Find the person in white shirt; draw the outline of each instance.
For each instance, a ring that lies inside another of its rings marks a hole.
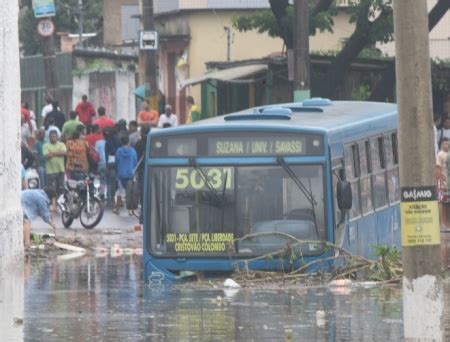
[[[41,119],[43,123],[43,119],[44,121],[46,115],[53,110],[52,101],[53,100],[49,97],[46,98],[46,103],[47,103],[43,108],[41,114]]]
[[[165,111],[166,112],[161,115],[160,116],[158,124],[158,128],[161,128],[174,127],[178,125],[178,122],[176,114],[172,113],[172,108],[170,105],[166,105],[165,107]]]

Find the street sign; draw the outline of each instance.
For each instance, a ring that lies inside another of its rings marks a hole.
[[[44,37],[48,37],[52,35],[53,35],[54,31],[55,31],[55,27],[51,19],[43,19],[38,22],[37,30],[40,35]]]
[[[158,32],[154,31],[141,31],[140,34],[140,50],[158,50],[159,41],[158,38]]]
[[[34,12],[36,18],[40,18],[49,17],[55,16],[55,5],[54,0],[32,0],[32,5]]]

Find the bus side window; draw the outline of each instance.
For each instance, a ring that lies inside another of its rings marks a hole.
[[[388,168],[392,166],[393,164],[392,142],[391,136],[392,135],[388,135],[384,136],[384,153],[385,167]]]
[[[396,165],[398,165],[398,146],[397,133],[395,132],[391,134],[392,143],[393,159],[393,163]]]
[[[346,175],[346,180],[350,182],[352,193],[352,207],[349,213],[350,219],[355,218],[360,216],[360,207],[359,186],[358,177],[360,172],[359,169],[359,162],[358,149],[356,144],[345,146],[345,159],[344,159]]]
[[[396,167],[392,169],[387,171],[387,173],[389,200],[390,204],[397,203],[400,199],[400,192],[399,175],[399,171],[398,167]]]
[[[368,213],[373,210],[372,198],[371,179],[369,172],[370,172],[370,168],[368,142],[364,141],[358,144],[359,155],[360,175],[361,207],[363,215]]]
[[[372,179],[374,199],[374,208],[377,209],[383,207],[387,205],[386,184],[386,177],[385,172],[382,167],[382,161],[379,140],[381,138],[370,138],[370,153],[372,169]]]

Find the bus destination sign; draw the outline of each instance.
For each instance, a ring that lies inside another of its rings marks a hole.
[[[150,152],[153,157],[194,157],[201,156],[224,157],[241,157],[246,156],[250,157],[295,155],[302,156],[316,156],[324,154],[323,140],[323,136],[319,134],[280,132],[213,132],[209,133],[204,133],[185,135],[165,135],[152,137],[152,147]]]
[[[251,137],[231,138],[212,138],[208,139],[209,155],[214,156],[234,156],[247,155],[251,156],[258,155],[300,155],[304,154],[305,143],[305,139],[301,137],[297,138],[289,137],[266,137],[263,139]]]

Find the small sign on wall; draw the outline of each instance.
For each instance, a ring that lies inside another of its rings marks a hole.
[[[140,50],[158,50],[159,45],[158,36],[158,32],[154,31],[141,31],[140,34]]]

